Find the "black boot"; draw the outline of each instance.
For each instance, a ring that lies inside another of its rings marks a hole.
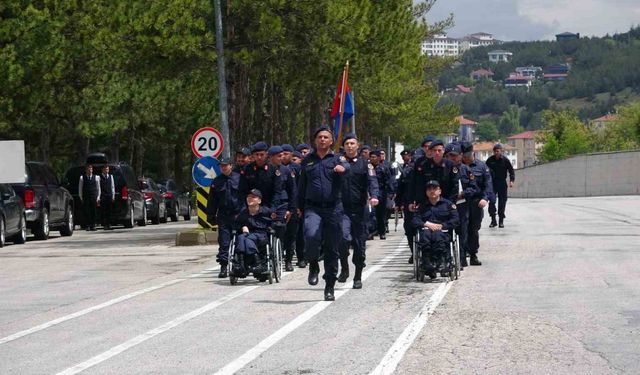
[[[362,274],[362,268],[360,267],[356,267],[353,282],[353,289],[362,289],[362,280],[361,282]]]
[[[218,278],[227,278],[228,276],[228,267],[227,263],[221,263],[221,268],[219,273]]]
[[[307,261],[303,259],[299,260],[298,259],[297,266],[300,268],[306,268],[307,266]]]
[[[253,255],[254,266],[253,271],[255,277],[256,275],[257,274],[262,274],[267,272],[267,268],[265,262],[264,263],[258,253]]]
[[[285,264],[285,271],[288,272],[292,272],[294,269],[291,261],[286,261]]]
[[[330,280],[332,281],[327,281],[325,286],[324,293],[324,297],[325,301],[335,301],[334,289],[335,281],[336,280]]]
[[[495,227],[499,224],[497,224],[495,215],[494,215],[492,216],[491,217],[491,222],[489,226],[491,228]]]
[[[341,270],[339,275],[338,278],[338,282],[342,283],[346,282],[349,276],[349,268],[348,257],[346,257],[340,259]]]
[[[309,268],[308,283],[313,286],[318,284],[318,280],[319,272],[320,271],[318,262],[317,260],[315,261],[310,261],[309,264]]]
[[[499,228],[504,228],[504,218],[500,218],[499,221]]]
[[[483,264],[478,260],[477,254],[471,254],[470,258],[470,262],[469,262],[471,266],[479,266]]]

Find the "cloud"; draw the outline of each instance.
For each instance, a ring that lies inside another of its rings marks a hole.
[[[428,22],[432,22],[446,18],[450,12],[454,14],[455,26],[447,32],[456,38],[479,31],[492,33],[496,38],[506,40],[529,40],[552,39],[556,33],[567,31],[578,32],[586,36],[599,36],[628,31],[630,27],[640,23],[640,1],[635,0],[485,0],[438,0],[427,17]]]

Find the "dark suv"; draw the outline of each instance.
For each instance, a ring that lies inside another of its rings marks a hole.
[[[22,184],[12,184],[13,189],[23,200],[26,214],[27,226],[32,232],[37,240],[47,240],[51,230],[59,230],[62,236],[72,236],[74,228],[74,201],[69,191],[62,186],[51,167],[44,163],[38,162],[26,162],[26,182]]]
[[[146,225],[147,219],[144,196],[140,190],[133,169],[125,163],[109,163],[104,154],[93,154],[86,160],[93,165],[95,175],[100,175],[104,164],[109,165],[110,171],[114,178],[115,192],[115,201],[112,207],[111,223],[117,225],[123,225],[127,228],[133,228],[136,222],[141,226]],[[83,219],[82,205],[78,193],[79,182],[80,176],[85,172],[85,166],[77,166],[69,169],[65,174],[65,185],[72,195],[76,204],[76,223],[83,225],[84,217]]]
[[[23,244],[26,240],[26,219],[23,202],[13,189],[10,184],[0,184],[0,248],[4,246],[7,240],[13,241],[16,244]]]
[[[179,189],[175,181],[171,180],[162,180],[157,183],[164,197],[168,214],[172,221],[178,221],[179,216],[183,216],[186,221],[190,221],[191,210],[189,193],[187,189]]]

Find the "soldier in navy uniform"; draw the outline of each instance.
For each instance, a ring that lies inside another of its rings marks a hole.
[[[292,216],[297,216],[297,190],[295,174],[289,167],[282,164],[282,161],[284,152],[282,146],[273,146],[268,149],[269,163],[274,168],[274,185],[273,189],[274,193],[271,206],[275,212],[274,221],[274,227],[277,237],[282,241],[285,254],[285,270],[289,272],[293,270],[292,262],[294,249],[292,242],[286,243],[286,232],[288,224],[291,220]]]
[[[234,226],[234,220],[242,207],[242,203],[239,192],[240,180],[240,173],[233,171],[230,158],[222,158],[220,161],[221,174],[214,179],[210,187],[207,206],[207,221],[213,225],[218,225],[218,241],[219,245],[218,252],[216,259],[221,266],[218,278],[226,278],[228,274],[228,253]]]
[[[292,261],[294,252],[298,260],[298,265],[299,265],[304,253],[297,249],[297,237],[300,221],[296,211],[294,210],[288,221],[283,243],[283,247],[287,256],[285,262],[285,271],[293,271]],[[297,186],[301,169],[300,164],[294,163],[293,160],[294,148],[288,144],[282,144],[283,153],[282,164],[290,169],[290,175],[297,194]],[[297,196],[294,200],[297,204]]]
[[[406,149],[401,152],[401,156],[403,160],[403,164],[400,167],[400,177],[398,180],[398,185],[396,193],[396,204],[399,210],[402,210],[403,214],[403,227],[408,243],[410,250],[413,249],[413,243],[415,231],[411,223],[413,213],[409,209],[409,205],[413,200],[409,196],[409,185],[413,167],[412,152]],[[409,257],[409,264],[413,264],[413,255]]]
[[[244,277],[252,270],[254,277],[264,282],[264,275],[268,269],[266,263],[266,246],[268,242],[268,234],[272,224],[272,219],[274,212],[270,209],[261,205],[262,194],[258,189],[253,189],[248,192],[246,199],[246,205],[235,218],[235,227],[238,233],[236,240],[236,249],[237,259],[233,260],[232,275],[239,277]]]
[[[344,156],[335,155],[331,149],[334,142],[333,134],[330,128],[322,125],[313,135],[315,149],[303,159],[299,185],[298,206],[304,216],[305,256],[309,264],[309,274],[308,281],[310,285],[317,285],[320,270],[318,261],[322,247],[323,252],[325,273],[323,277],[325,281],[324,300],[329,301],[335,300],[334,288],[338,272],[339,247],[341,239],[341,223],[343,215],[343,209],[341,195],[341,184],[344,173],[351,167]]]
[[[296,265],[300,268],[306,268],[307,264],[304,254],[304,223],[303,218],[299,215],[295,215],[297,223],[297,229],[295,239],[295,249],[297,261]],[[302,154],[298,151],[293,151],[291,161],[290,167],[294,167],[294,171],[296,172],[296,181],[298,184],[301,170],[301,166],[303,158]]]
[[[500,143],[496,143],[493,148],[494,155],[490,156],[485,162],[491,172],[493,186],[493,190],[495,194],[495,199],[490,202],[489,209],[489,213],[491,217],[491,221],[490,228],[497,226],[504,229],[505,210],[508,197],[507,189],[513,187],[515,179],[515,173],[512,165],[508,158],[503,155],[503,147]],[[498,214],[499,222],[496,222],[496,213]],[[497,211],[495,202],[497,199],[498,204]],[[509,181],[507,186],[506,180],[508,175]]]
[[[483,162],[474,157],[473,148],[473,144],[466,142],[462,142],[462,149],[463,155],[462,162],[470,168],[473,174],[475,182],[479,188],[479,192],[470,203],[469,208],[468,246],[466,250],[470,257],[470,264],[473,266],[479,266],[482,264],[478,258],[479,242],[479,232],[484,214],[484,209],[488,204],[493,193],[492,177],[488,166]]]
[[[454,203],[456,204],[459,217],[459,226],[455,229],[459,236],[459,246],[461,267],[467,267],[466,254],[468,250],[468,234],[470,205],[479,194],[480,190],[476,184],[475,177],[470,169],[464,164],[462,164],[462,153],[460,143],[451,143],[446,146],[445,151],[447,158],[454,164],[454,172],[457,168],[459,182],[457,199]]]
[[[337,282],[346,282],[349,276],[349,266],[348,262],[349,252],[349,247],[353,246],[353,263],[355,267],[355,272],[353,280],[353,289],[362,289],[362,271],[366,265],[366,240],[367,234],[366,223],[367,207],[369,203],[373,207],[378,206],[379,200],[378,182],[373,166],[365,159],[358,156],[358,141],[354,133],[347,133],[344,138],[343,145],[345,152],[344,156],[351,167],[343,176],[341,191],[344,214],[342,224],[343,235],[340,254],[341,271]]]
[[[250,161],[250,159],[251,153],[249,149],[245,147],[244,147],[236,151],[235,160],[234,170],[235,172],[240,173],[244,168]]]
[[[425,183],[426,187],[426,199],[419,207],[412,220],[413,226],[419,233],[419,239],[418,250],[422,252],[422,262],[421,266],[427,275],[433,280],[437,277],[436,273],[439,269],[444,278],[451,271],[450,258],[448,250],[449,237],[454,229],[459,223],[456,205],[450,201],[441,197],[441,191],[439,182],[435,180],[430,180]]]
[[[105,230],[110,230],[111,216],[113,203],[115,202],[115,186],[113,176],[109,173],[110,169],[108,165],[104,165],[102,168],[102,173],[100,176],[100,209],[103,228]]]
[[[95,231],[96,219],[96,208],[99,206],[101,193],[100,186],[100,181],[99,177],[93,174],[93,167],[91,164],[87,164],[85,168],[85,173],[80,177],[78,190],[80,199],[82,202],[85,226],[87,231]]]
[[[311,146],[310,146],[307,144],[300,144],[296,147],[296,151],[298,151],[302,156],[303,159],[311,150]]]
[[[387,223],[388,219],[387,214],[387,207],[386,203],[388,198],[394,196],[395,192],[395,184],[389,168],[384,164],[382,163],[380,150],[375,150],[370,153],[370,161],[374,168],[378,181],[378,185],[380,194],[379,198],[381,203],[375,207],[375,215],[377,227],[377,232],[381,240],[385,240],[386,238]]]
[[[240,188],[240,195],[242,203],[246,201],[246,196],[250,190],[255,189],[260,190],[262,197],[262,206],[270,207],[275,213],[276,209],[273,206],[273,198],[276,193],[279,195],[280,191],[276,192],[275,189],[276,172],[277,168],[268,162],[268,145],[264,142],[260,141],[253,145],[251,151],[254,160],[250,163],[241,171]],[[277,188],[282,189],[284,185],[280,184]]]
[[[409,186],[409,194],[414,203],[410,203],[410,209],[415,210],[415,205],[427,201],[424,193],[427,181],[435,180],[438,181],[441,189],[442,196],[449,201],[455,201],[458,194],[458,178],[457,171],[453,171],[453,163],[448,160],[444,159],[444,143],[439,140],[433,140],[429,146],[429,152],[426,157],[420,159],[416,162]]]

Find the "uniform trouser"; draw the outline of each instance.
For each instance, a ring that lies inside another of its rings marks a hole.
[[[444,265],[444,262],[449,261],[449,253],[448,248],[449,238],[449,234],[441,231],[433,231],[426,229],[424,230],[420,230],[418,249],[422,252],[423,266],[429,270],[437,267],[437,265]]]
[[[355,266],[359,268],[363,268],[366,267],[366,241],[367,233],[365,220],[367,210],[366,205],[361,208],[353,210],[345,210],[342,222],[342,229],[343,233],[340,249],[340,257],[343,259],[349,257],[349,247],[352,246],[354,251],[352,261]]]
[[[298,221],[296,237],[295,244],[295,250],[298,261],[304,260],[304,246],[305,248],[304,239],[304,216],[300,217],[295,216],[297,221]]]
[[[478,200],[474,200],[469,208],[469,214],[468,247],[467,252],[470,254],[477,254],[479,247],[479,230],[480,230],[484,214],[484,209],[478,207]]]
[[[218,228],[218,242],[219,244],[218,253],[216,257],[217,262],[221,264],[228,264],[228,253],[231,241],[233,225],[234,221],[232,217],[223,216],[219,216],[217,220]]]
[[[259,253],[259,248],[263,247],[267,244],[268,238],[267,234],[263,233],[252,232],[254,233],[245,233],[239,234],[236,238],[236,250],[238,254],[243,254],[249,256]]]
[[[375,212],[377,228],[377,233],[381,236],[386,234],[387,222],[388,218],[387,213],[386,201],[386,197],[380,199],[380,203],[375,207]]]
[[[470,203],[466,202],[457,205],[457,210],[459,217],[460,225],[456,228],[456,232],[459,237],[459,246],[460,258],[462,261],[468,252],[469,244],[468,239],[469,229]],[[474,203],[472,201],[471,205]]]
[[[87,228],[94,228],[96,223],[96,198],[90,197],[83,199],[83,205],[84,223]]]
[[[109,226],[111,222],[111,218],[112,208],[113,203],[110,196],[105,196],[100,198],[100,210],[101,220],[103,227],[105,226]]]
[[[416,230],[412,225],[412,220],[414,213],[405,208],[403,211],[403,226],[406,238],[407,238],[408,244],[411,252],[413,252],[414,242],[414,238]]]
[[[289,222],[287,223],[283,241],[283,247],[285,254],[285,261],[291,262],[293,258],[294,252],[297,252],[296,243],[296,237],[298,230],[298,218],[296,213],[292,213]]]
[[[317,261],[320,255],[321,248],[324,255],[324,267],[325,271],[323,278],[328,282],[336,280],[339,266],[339,248],[342,235],[341,225],[343,214],[342,204],[339,203],[332,207],[323,207],[309,206],[305,207],[304,215],[305,256],[308,262]]]
[[[496,199],[498,204],[497,213],[502,220],[505,216],[505,209],[507,201],[507,183],[498,185],[494,184],[493,187],[496,197],[494,201],[491,201],[489,205],[489,214],[494,218],[496,214],[496,203],[495,201]]]

